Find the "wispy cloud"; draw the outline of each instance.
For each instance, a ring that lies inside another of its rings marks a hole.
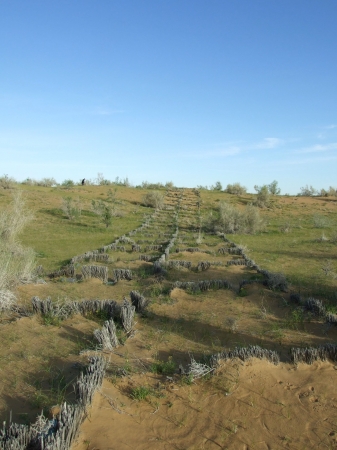
[[[232,156],[236,156],[240,154],[254,150],[274,149],[282,145],[285,141],[281,139],[273,137],[269,137],[257,142],[251,142],[237,141],[236,143],[232,142],[220,144],[213,144],[213,149],[208,149],[185,153],[183,156],[186,157],[192,157],[198,159],[203,159],[218,158]]]
[[[320,153],[329,151],[333,150],[337,150],[337,141],[336,143],[332,143],[324,145],[319,144],[311,146],[312,147],[303,148],[296,151],[296,153],[302,153],[300,154],[307,153]]]
[[[331,124],[329,125],[325,126],[322,128],[328,130],[337,128],[337,125],[335,124]]]
[[[268,137],[269,138],[264,138],[261,142],[254,144],[251,145],[251,148],[256,149],[272,149],[278,147],[284,143],[284,141],[283,140],[278,138]]]

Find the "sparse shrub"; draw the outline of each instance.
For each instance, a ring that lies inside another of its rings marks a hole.
[[[243,186],[239,183],[237,182],[238,183],[228,184],[225,190],[226,193],[237,195],[242,195],[246,193],[247,192],[247,188]]]
[[[13,186],[16,182],[14,178],[10,177],[6,174],[5,174],[1,177],[0,178],[0,187],[2,187],[4,189],[8,189],[13,188]]]
[[[69,189],[75,186],[75,185],[74,181],[70,179],[67,179],[62,182],[61,186],[67,189]]]
[[[149,206],[154,208],[157,209],[162,209],[164,205],[164,196],[159,192],[150,192],[143,196],[143,203],[145,206]]]
[[[101,200],[92,200],[92,208],[93,212],[99,216],[101,221],[106,227],[107,229],[111,224],[113,219],[116,215],[115,205],[108,204]]]
[[[270,193],[269,188],[266,184],[260,187],[256,185],[255,184],[254,188],[257,192],[257,196],[255,202],[253,203],[257,206],[262,207],[268,207],[270,203]]]
[[[275,273],[266,271],[262,271],[265,277],[264,283],[269,289],[274,290],[280,290],[284,292],[287,292],[288,288],[288,283],[284,274],[280,273]]]
[[[12,307],[15,301],[15,297],[11,290],[14,286],[32,278],[35,264],[35,254],[33,250],[29,248],[25,248],[17,242],[17,237],[27,223],[32,219],[32,215],[25,205],[21,191],[17,191],[13,197],[12,205],[0,212],[0,310]]]
[[[240,210],[225,202],[221,202],[219,206],[219,219],[214,221],[214,227],[216,231],[221,231],[225,233],[242,233],[253,234],[257,232],[262,228],[263,224],[259,212],[257,208],[251,205],[246,206],[245,211],[240,211]]]
[[[238,328],[238,320],[232,317],[228,317],[226,320],[226,324],[230,331],[231,332],[235,332]]]
[[[331,236],[330,241],[331,243],[336,244],[337,242],[337,233],[335,230]]]
[[[321,215],[317,214],[316,213],[313,217],[313,223],[315,228],[324,228],[328,226],[328,222],[327,218]]]
[[[262,229],[263,229],[264,225],[258,209],[252,205],[247,205],[245,209],[243,214],[244,224],[244,232],[250,234],[254,234]]]
[[[311,186],[306,185],[305,187],[301,187],[301,192],[297,195],[302,196],[313,196],[318,194],[317,190]]]
[[[334,270],[333,266],[332,261],[327,259],[324,263],[321,268],[324,273],[326,276],[330,276],[335,277]]]
[[[320,196],[324,197],[333,196],[337,196],[337,189],[331,186],[330,186],[328,190],[322,189],[321,190],[319,194]]]
[[[214,186],[211,187],[212,190],[218,191],[222,191],[222,185],[220,181],[217,181]]]
[[[56,186],[57,184],[56,180],[53,178],[44,178],[39,181],[38,181],[35,183],[39,186],[48,187]]]
[[[33,179],[29,178],[26,178],[25,180],[21,182],[21,184],[26,185],[31,185],[29,186],[37,185],[37,181]]]
[[[116,203],[117,201],[117,189],[116,187],[113,189],[109,189],[107,194],[108,200],[111,203]]]
[[[287,233],[291,231],[291,225],[289,221],[286,221],[285,223],[280,226],[280,232],[285,233]]]
[[[316,239],[316,242],[320,242],[320,243],[329,241],[329,239],[325,236],[324,231],[320,237]]]
[[[76,201],[70,197],[66,197],[62,199],[62,210],[68,219],[71,220],[78,219],[81,215],[81,203],[79,197]]]
[[[279,195],[281,191],[282,190],[278,187],[278,183],[275,179],[271,184],[268,185],[268,187],[270,194],[275,195]]]
[[[111,181],[107,179],[105,179],[102,173],[98,173],[97,176],[98,177],[94,180],[94,184],[99,185],[109,185],[116,184]]]

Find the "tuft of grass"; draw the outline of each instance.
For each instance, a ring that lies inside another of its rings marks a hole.
[[[151,370],[153,373],[169,375],[175,373],[176,368],[176,364],[172,359],[172,357],[169,357],[169,360],[165,362],[166,361],[155,361],[151,366]]]
[[[41,318],[42,323],[47,326],[57,326],[59,327],[61,323],[61,318],[55,315],[49,314],[45,314],[47,315],[42,315]]]
[[[149,387],[145,386],[139,386],[132,389],[130,395],[132,399],[139,401],[145,400],[151,395],[152,391]]]

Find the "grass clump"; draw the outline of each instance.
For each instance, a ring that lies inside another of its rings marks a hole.
[[[152,393],[152,389],[147,386],[139,386],[132,389],[130,395],[132,399],[139,401],[146,400]]]
[[[172,359],[172,357],[170,357],[168,361],[155,361],[151,366],[151,371],[154,373],[168,375],[175,373],[176,368],[176,364],[175,363]]]

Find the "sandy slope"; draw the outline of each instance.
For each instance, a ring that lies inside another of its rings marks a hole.
[[[159,383],[147,375],[139,375],[117,385],[104,380],[102,391],[96,394],[93,405],[81,429],[78,440],[71,450],[121,450],[132,449],[136,450],[157,449],[282,449],[330,449],[337,448],[337,371],[331,363],[316,363],[311,366],[300,364],[297,368],[285,363],[275,366],[265,361],[253,360],[245,363],[234,361],[225,363],[211,379],[190,385],[167,381],[161,385],[163,397],[140,402],[132,400],[128,394],[131,386]],[[122,413],[117,412],[115,408],[119,409]]]

